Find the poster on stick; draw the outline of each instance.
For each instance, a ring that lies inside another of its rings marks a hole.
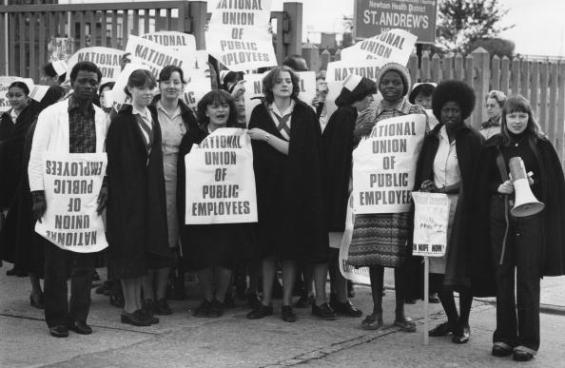
[[[44,178],[47,209],[41,220],[36,223],[35,230],[41,236],[62,249],[79,253],[89,253],[101,251],[107,247],[102,216],[97,214],[98,198],[106,171],[107,157],[105,153],[65,154],[47,152],[44,158]]]
[[[186,200],[185,223],[190,224],[252,223],[257,221],[257,206],[255,182],[253,167],[253,156],[250,139],[245,129],[237,128],[221,128],[215,130],[198,145],[194,145],[189,153],[185,156],[186,178]]]
[[[98,66],[102,73],[103,78],[112,80],[116,80],[121,71],[120,60],[124,54],[123,50],[105,47],[89,47],[87,48],[83,48],[79,50],[70,57],[67,63],[67,70],[71,70],[76,63],[83,61],[88,61],[92,62]],[[66,77],[69,79],[70,75]]]
[[[440,257],[445,255],[447,240],[447,232],[449,212],[449,200],[447,195],[443,193],[432,193],[413,191],[412,195],[415,205],[413,243],[413,256]]]
[[[361,59],[372,59],[392,61],[404,65],[406,65],[413,50],[417,39],[417,37],[407,31],[399,29],[392,29],[375,36],[364,40],[342,50],[341,55],[341,60],[347,62],[355,62]]]
[[[369,136],[362,140],[353,152],[353,188],[354,202],[353,206],[355,214],[392,213],[400,213],[409,211],[411,204],[411,192],[413,188],[415,179],[416,164],[421,148],[426,128],[426,116],[422,114],[411,114],[378,121],[372,130]]]
[[[161,70],[165,65],[175,65],[181,68],[185,74],[190,74],[192,66],[185,63],[180,52],[171,48],[163,46],[148,39],[146,39],[130,34],[128,37],[128,42],[126,46],[125,52],[130,53],[131,63],[146,65],[156,78]]]
[[[212,13],[206,34],[206,47],[210,54],[231,70],[240,71],[252,70],[263,67],[269,67],[278,65],[272,41],[272,36],[269,31],[269,25],[271,6],[271,0],[234,1],[228,0],[216,0],[212,8]]]

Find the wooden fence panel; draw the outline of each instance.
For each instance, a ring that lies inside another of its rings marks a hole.
[[[531,70],[531,82],[530,101],[535,117],[539,117],[539,104],[540,82],[540,62],[533,62]]]
[[[491,78],[490,89],[495,90],[499,90],[500,88],[500,79],[501,75],[500,64],[500,58],[496,55],[492,58],[491,65]]]
[[[530,62],[525,60],[521,60],[520,82],[520,88],[519,93],[523,96],[528,99],[530,98],[529,94],[530,86],[530,74],[529,72]]]
[[[539,120],[543,130],[547,132],[548,126],[548,122],[547,120],[548,116],[547,112],[548,94],[548,64],[543,62],[540,66],[540,93],[539,116]]]
[[[509,93],[509,86],[510,60],[508,57],[504,56],[502,59],[501,68],[501,77],[500,90],[506,94],[508,95]]]
[[[549,124],[549,136],[554,145],[556,140],[557,110],[558,74],[558,65],[555,63],[550,63],[548,70],[551,77],[549,81],[549,114],[548,118]]]
[[[556,129],[556,143],[555,147],[560,158],[565,165],[565,154],[564,150],[565,140],[565,62],[560,62],[558,68],[559,74],[558,78],[559,82],[558,105],[558,109]]]

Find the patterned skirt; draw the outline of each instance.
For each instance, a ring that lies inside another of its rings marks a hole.
[[[411,213],[399,213],[397,214],[374,214],[356,215],[354,225],[353,235],[349,250],[348,263],[354,267],[358,267],[378,265],[386,267],[398,267],[403,263],[409,254],[408,242],[410,229]]]

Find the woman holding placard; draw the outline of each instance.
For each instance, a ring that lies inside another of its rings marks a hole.
[[[453,333],[453,343],[467,343],[470,337],[469,318],[473,296],[471,290],[468,264],[470,240],[476,219],[473,202],[476,188],[476,181],[482,138],[479,133],[465,125],[465,121],[470,115],[475,105],[475,93],[465,82],[452,80],[440,82],[432,96],[432,110],[439,123],[425,139],[418,162],[415,187],[422,191],[448,194],[450,204],[447,234],[446,256],[430,258],[430,273],[441,275],[441,286],[438,295],[448,319],[449,320],[429,331],[429,336],[443,336]],[[458,315],[453,295],[454,289],[460,293],[460,310]]]
[[[540,346],[540,278],[544,276],[556,276],[565,274],[565,181],[560,161],[552,144],[542,133],[533,116],[529,102],[523,96],[510,96],[504,105],[501,120],[501,134],[495,135],[486,142],[481,161],[487,165],[481,172],[480,187],[485,190],[482,196],[485,211],[479,215],[485,226],[479,231],[490,235],[490,248],[492,263],[496,270],[497,302],[497,327],[493,336],[492,355],[501,357],[513,354],[514,361],[527,361],[533,358]],[[528,193],[519,187],[518,180],[523,182],[533,195],[532,201],[539,207],[537,212],[523,213],[519,208]],[[544,209],[537,201],[541,201],[545,205]]]
[[[249,134],[253,142],[254,168],[256,180],[259,221],[258,228],[258,253],[262,259],[263,275],[263,301],[246,316],[252,320],[274,314],[271,302],[276,259],[281,260],[283,265],[283,300],[281,316],[284,321],[293,322],[297,319],[292,307],[292,289],[295,282],[297,261],[314,264],[314,281],[316,289],[316,300],[312,307],[312,314],[324,319],[335,319],[335,313],[326,301],[325,286],[327,276],[328,248],[328,235],[324,221],[321,163],[321,132],[314,110],[296,98],[300,90],[298,76],[289,68],[284,66],[272,69],[263,80],[264,102],[253,110],[249,125]]]
[[[167,65],[160,71],[158,85],[160,94],[154,97],[152,107],[156,110],[161,132],[162,140],[161,144],[165,184],[165,192],[167,215],[168,237],[169,247],[171,251],[171,259],[175,259],[174,254],[178,251],[179,233],[179,226],[177,210],[177,170],[179,146],[183,137],[187,131],[197,129],[197,124],[192,112],[181,99],[185,83],[183,71],[180,67],[173,65]],[[172,311],[166,299],[166,289],[172,264],[160,264],[155,268],[150,268],[148,274],[144,279],[143,285],[144,299],[144,308],[158,315],[170,315]]]
[[[111,122],[106,141],[106,146],[108,155],[109,193],[107,212],[107,235],[109,243],[109,265],[115,276],[121,280],[125,303],[121,319],[122,323],[140,326],[147,326],[160,321],[142,308],[141,294],[143,277],[147,275],[149,269],[160,268],[156,265],[171,264],[171,255],[168,239],[163,163],[161,143],[161,131],[156,112],[148,107],[152,101],[156,82],[150,71],[139,69],[133,71],[128,79],[126,93],[131,97],[132,105],[125,105]]]
[[[187,225],[182,226],[180,233],[183,252],[183,257],[188,268],[196,271],[201,289],[204,297],[202,303],[192,313],[197,317],[219,317],[223,315],[226,292],[231,284],[231,277],[233,266],[240,260],[245,259],[248,253],[252,239],[252,224],[221,224]],[[199,144],[210,134],[218,129],[237,126],[237,112],[233,97],[228,92],[221,90],[214,90],[204,95],[197,105],[198,128],[190,129],[183,139],[179,147],[177,196],[179,205],[178,212],[184,225],[186,201],[186,175],[190,178],[191,172],[186,173],[185,162],[185,157],[191,150],[193,146]]]
[[[395,269],[395,285],[396,305],[394,325],[406,332],[416,332],[415,322],[405,316],[404,309],[406,286],[404,275],[404,266],[409,255],[407,244],[409,237],[410,214],[406,212],[390,214],[360,214],[356,215],[348,262],[355,267],[369,266],[373,303],[373,312],[362,321],[361,328],[369,330],[375,330],[383,327],[382,299],[384,287],[384,267],[391,267]],[[382,100],[378,104],[373,104],[358,116],[353,136],[355,146],[365,137],[369,136],[374,126],[383,120],[394,117],[411,114],[424,114],[423,109],[418,105],[413,105],[405,98],[410,89],[410,76],[408,70],[402,65],[395,63],[390,63],[383,66],[377,79],[377,87],[382,96]]]

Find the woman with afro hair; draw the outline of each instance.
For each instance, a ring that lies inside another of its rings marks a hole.
[[[439,297],[448,320],[429,331],[429,336],[445,336],[452,333],[454,343],[467,343],[470,337],[469,318],[473,296],[471,286],[468,263],[468,247],[473,228],[472,222],[477,220],[474,215],[475,181],[477,174],[482,141],[481,135],[465,124],[465,120],[470,116],[475,104],[475,93],[464,81],[448,80],[440,83],[435,90],[432,97],[432,110],[439,123],[425,139],[417,166],[415,188],[427,192],[444,193],[448,195],[450,204],[447,234],[448,238],[446,253],[444,257],[430,259],[430,272],[433,280],[439,284]],[[453,291],[458,291],[460,296],[460,309],[458,314],[454,299]]]

